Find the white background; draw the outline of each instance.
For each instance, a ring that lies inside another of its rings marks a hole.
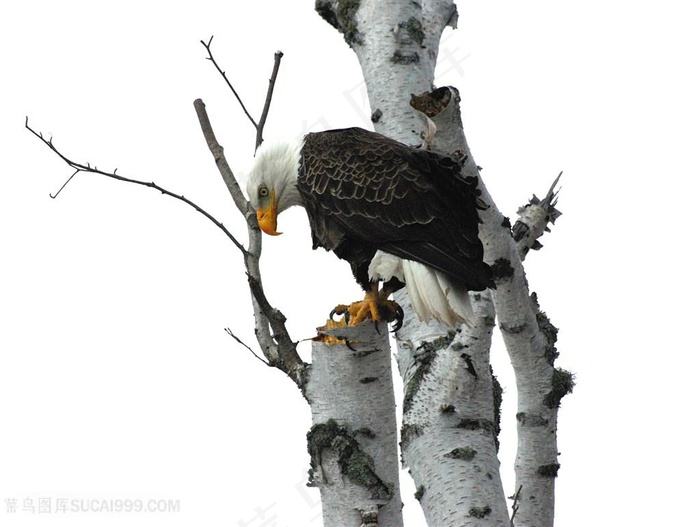
[[[197,202],[241,236],[244,228],[202,138],[191,101],[203,97],[228,159],[241,179],[253,153],[254,132],[198,43],[214,34],[214,52],[252,112],[259,116],[275,50],[285,51],[266,137],[293,137],[312,129],[368,124],[360,68],[343,38],[313,12],[313,1],[83,2],[14,1],[1,15],[0,182],[0,524],[12,526],[320,525],[317,491],[306,489],[308,408],[291,381],[265,366],[223,332],[226,326],[253,346],[249,298],[239,253],[214,225],[185,205],[148,189],[80,173],[55,201],[49,198],[72,172],[24,128],[25,115],[68,156],[123,175],[156,182]],[[541,197],[562,169],[561,220],[526,262],[530,285],[559,331],[559,365],[576,372],[576,392],[563,400],[559,423],[560,463],[556,513],[558,525],[688,525],[696,520],[697,428],[698,389],[696,218],[700,105],[698,14],[691,2],[480,2],[459,2],[459,31],[446,31],[437,82],[460,88],[465,125],[472,152],[499,207],[509,217],[535,193]],[[264,270],[270,299],[287,314],[294,339],[310,338],[333,304],[354,299],[359,292],[345,264],[322,252],[312,252],[303,210],[286,212],[279,225],[285,236],[265,239]],[[58,501],[171,500],[180,512],[147,514],[56,512]],[[493,350],[496,371],[506,390],[501,457],[507,495],[512,493],[514,383],[500,344]],[[402,492],[408,527],[424,525],[408,475]],[[51,512],[39,514],[39,498],[52,498]]]

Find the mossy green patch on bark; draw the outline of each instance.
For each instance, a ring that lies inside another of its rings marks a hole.
[[[546,313],[540,310],[537,294],[534,292],[529,296],[536,310],[536,318],[540,332],[543,334],[547,341],[544,352],[545,358],[549,364],[553,366],[555,361],[559,355],[556,346],[558,330],[551,322]]]
[[[361,45],[362,40],[357,27],[356,12],[360,6],[361,0],[316,0],[315,9],[320,16],[333,27],[343,34],[344,40],[350,45],[356,44]]]
[[[334,420],[330,419],[326,422],[313,425],[307,435],[307,443],[308,451],[311,457],[311,467],[310,471],[311,483],[316,483],[313,478],[318,469],[322,466],[323,454],[329,451],[337,455],[338,464],[342,475],[346,476],[350,482],[368,489],[373,499],[389,500],[394,491],[378,477],[374,470],[374,461],[360,446],[354,436],[358,434],[367,435],[364,428],[352,433],[345,427],[340,425]]]
[[[419,485],[416,490],[414,494],[415,499],[419,501],[421,500],[425,492],[425,488],[423,485]]]
[[[552,375],[552,390],[544,397],[544,405],[551,409],[557,408],[560,406],[561,400],[564,396],[572,392],[575,385],[574,377],[572,373],[561,368],[554,368]]]
[[[492,381],[492,385],[494,406],[494,438],[497,452],[500,446],[499,437],[501,429],[500,423],[501,419],[501,409],[503,398],[503,388],[493,372],[493,368],[489,366]]]

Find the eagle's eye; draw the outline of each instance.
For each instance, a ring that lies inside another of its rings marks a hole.
[[[264,198],[268,196],[269,194],[269,189],[265,186],[261,186],[258,191],[258,195],[260,198]]]

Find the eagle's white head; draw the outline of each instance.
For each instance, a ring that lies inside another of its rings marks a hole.
[[[253,166],[249,174],[247,185],[247,191],[251,204],[257,212],[258,223],[261,229],[268,234],[273,235],[281,234],[276,231],[278,215],[289,207],[302,204],[301,197],[296,187],[300,160],[300,154],[303,144],[302,140],[294,143],[264,143],[258,148]]]

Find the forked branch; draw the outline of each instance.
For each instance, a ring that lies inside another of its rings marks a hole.
[[[210,60],[224,80],[240,105],[244,113],[256,129],[256,142],[255,147],[256,151],[263,141],[263,130],[268,116],[275,84],[283,54],[281,51],[277,51],[274,56],[274,63],[262,112],[258,121],[255,120],[247,109],[241,98],[223,70],[216,61],[212,51],[212,47],[213,35],[208,42],[200,41],[207,51],[208,55],[207,59]]]
[[[237,207],[246,220],[249,237],[248,249],[244,259],[250,290],[252,294],[257,338],[260,346],[269,364],[283,370],[302,389],[306,365],[301,359],[296,350],[296,344],[292,340],[286,328],[286,317],[278,310],[272,307],[266,297],[263,289],[259,266],[259,260],[262,244],[261,233],[257,224],[256,215],[243,193],[224,155],[223,147],[218,143],[203,101],[197,98],[194,104],[203,135],[223,179]]]
[[[253,302],[256,325],[256,336],[266,359],[266,364],[277,367],[286,373],[300,388],[304,389],[306,365],[299,356],[286,328],[286,318],[280,311],[272,307],[266,298],[263,289],[259,266],[259,260],[261,249],[261,234],[256,221],[256,215],[242,192],[215,136],[203,102],[199,99],[194,103],[202,131],[219,170],[238,209],[246,220],[249,236],[248,248],[238,241],[224,225],[204,209],[187,198],[164,188],[158,184],[118,175],[116,170],[107,172],[89,164],[83,164],[72,160],[56,148],[52,141],[30,127],[28,117],[25,122],[25,127],[74,171],[56,194],[50,194],[51,198],[56,198],[59,194],[76,175],[82,172],[96,174],[114,179],[155,189],[163,194],[188,204],[216,225],[242,253]],[[209,54],[209,58],[223,77],[256,130],[256,148],[263,142],[262,135],[271,104],[274,87],[282,56],[281,52],[276,53],[272,72],[261,117],[256,123],[245,107],[241,99],[223,71],[216,62],[211,51],[211,38],[208,43],[202,42]]]
[[[256,215],[243,193],[224,155],[223,147],[219,144],[202,100],[196,99],[194,105],[206,143],[237,207],[246,220],[249,236],[248,250],[245,259],[246,271],[254,309],[256,334],[259,344],[269,364],[283,370],[303,391],[305,384],[305,374],[307,365],[301,359],[296,350],[296,344],[291,338],[286,328],[286,318],[282,312],[272,307],[265,296],[260,273],[259,261],[262,245],[261,233],[257,223]],[[237,92],[223,71],[213,57],[210,38],[209,43],[201,42],[209,53],[209,58],[226,82],[256,130],[256,149],[263,142],[262,135],[270,107],[276,79],[283,54],[279,51],[275,55],[275,59],[264,106],[260,120],[256,122],[249,113]]]
[[[149,182],[126,177],[117,174],[117,168],[112,172],[103,171],[89,164],[83,164],[73,161],[56,148],[51,139],[46,139],[41,132],[36,132],[29,124],[28,116],[25,121],[25,128],[38,138],[53,152],[62,160],[75,171],[59,190],[56,194],[50,196],[55,199],[58,195],[66,186],[71,181],[75,175],[82,172],[96,174],[120,181],[131,183],[155,189],[163,194],[187,204],[203,215],[218,227],[236,246],[242,253],[246,254],[247,252],[245,248],[219,220],[194,202],[182,195],[177,194],[162,187],[154,182]]]
[[[256,334],[268,364],[284,371],[298,386],[303,387],[304,374],[306,365],[296,352],[296,346],[286,330],[284,314],[270,305],[265,296],[260,279],[259,262],[261,236],[255,220],[255,214],[250,207],[223,155],[223,149],[217,142],[201,100],[196,100],[195,104],[205,138],[215,158],[218,167],[237,206],[247,221],[249,234],[249,249],[239,242],[227,228],[211,214],[185,196],[177,194],[155,183],[118,175],[116,170],[109,172],[90,165],[76,162],[60,151],[53,143],[52,138],[48,139],[31,127],[27,118],[25,122],[26,129],[39,139],[66,164],[75,171],[57,193],[50,196],[54,199],[77,174],[84,172],[103,176],[113,179],[154,189],[165,195],[187,204],[203,215],[218,227],[242,253],[254,301],[256,320]]]

